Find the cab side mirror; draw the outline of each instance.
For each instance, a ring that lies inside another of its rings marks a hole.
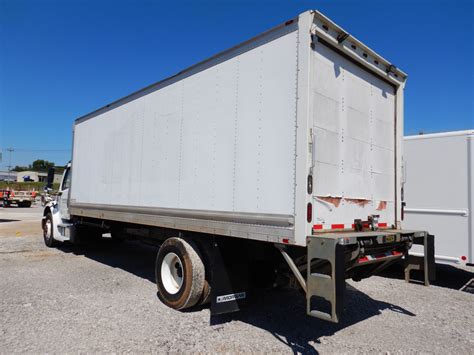
[[[55,171],[54,167],[50,167],[48,170],[47,183],[46,187],[49,189],[52,189],[53,184],[54,180]]]

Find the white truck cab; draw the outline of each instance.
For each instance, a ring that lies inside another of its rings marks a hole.
[[[44,208],[42,222],[43,235],[46,245],[51,246],[55,246],[59,242],[70,241],[73,234],[73,230],[68,206],[69,202],[69,192],[71,184],[71,163],[68,163],[64,172],[56,199],[47,203]],[[51,188],[52,184],[52,177],[54,177],[54,173],[48,173],[48,188]]]

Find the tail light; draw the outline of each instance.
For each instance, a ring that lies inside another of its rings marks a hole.
[[[307,221],[309,224],[312,220],[312,205],[313,204],[309,203],[307,205]]]

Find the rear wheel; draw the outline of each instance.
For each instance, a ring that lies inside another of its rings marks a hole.
[[[205,283],[205,270],[203,262],[199,252],[197,248],[193,242],[184,240],[180,238],[169,238],[161,246],[157,256],[155,273],[158,290],[158,295],[161,301],[168,306],[175,309],[183,309],[191,307],[195,305],[202,299]]]
[[[46,246],[50,247],[54,247],[58,245],[58,241],[56,241],[53,237],[54,232],[53,225],[53,219],[51,213],[48,213],[42,223],[43,231],[44,243],[45,241]]]

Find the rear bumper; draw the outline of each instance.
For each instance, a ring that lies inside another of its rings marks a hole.
[[[383,244],[394,241],[397,242],[404,241],[408,238],[417,238],[426,236],[429,233],[425,231],[413,230],[386,229],[388,230],[367,231],[355,232],[356,231],[344,232],[338,232],[320,233],[306,237],[308,241],[321,238],[332,239],[336,239],[339,244],[346,245],[355,244],[362,239],[370,238],[379,243]]]

